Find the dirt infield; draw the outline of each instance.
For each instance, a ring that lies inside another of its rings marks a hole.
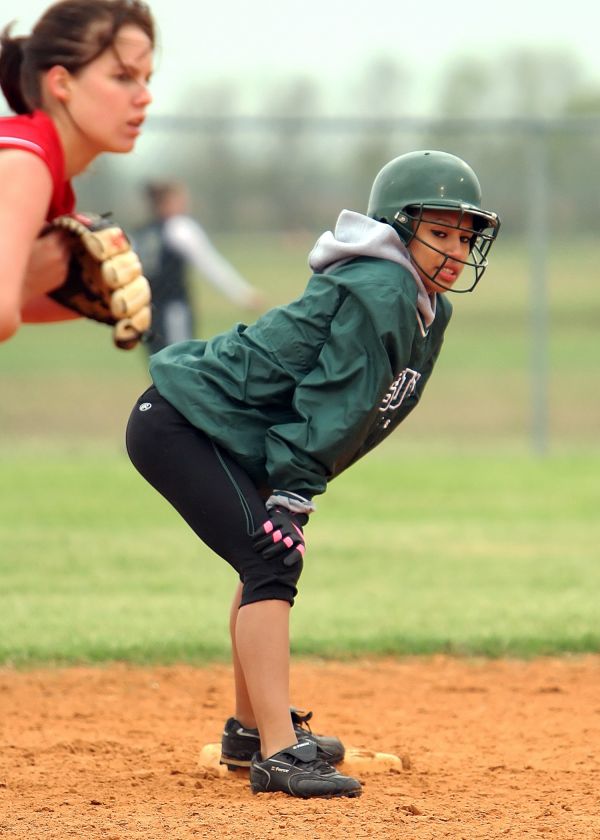
[[[301,801],[280,794],[252,796],[245,774],[228,773],[225,778],[198,768],[201,745],[218,740],[223,721],[230,714],[231,678],[227,666],[142,668],[125,666],[28,671],[0,670],[0,837],[36,840],[134,840],[201,838],[343,840],[358,838],[398,838],[420,840],[444,838],[552,838],[558,840],[600,839],[600,656],[522,661],[459,660],[441,657],[344,663],[294,662],[292,677],[294,702],[315,709],[315,730],[338,734],[349,745],[401,755],[401,769],[363,773],[364,795],[358,800]]]

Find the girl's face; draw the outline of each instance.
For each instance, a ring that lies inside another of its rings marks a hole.
[[[135,25],[125,25],[119,31],[112,47],[106,50],[96,59],[74,75],[68,74],[67,91],[63,101],[70,117],[78,130],[79,140],[84,143],[87,152],[93,156],[105,152],[127,153],[133,149],[146,115],[146,110],[152,99],[148,86],[153,67],[153,54],[151,42],[146,34]]]
[[[464,269],[464,263],[469,257],[472,234],[468,230],[473,224],[472,214],[462,214],[458,211],[432,209],[423,211],[422,217],[408,246],[414,264],[427,290],[430,294],[452,288]],[[457,227],[459,220],[462,227]]]

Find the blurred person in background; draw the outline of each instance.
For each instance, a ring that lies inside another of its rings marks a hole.
[[[188,341],[168,347],[149,361],[153,385],[137,400],[127,428],[127,448],[134,466],[174,507],[202,541],[231,565],[240,579],[229,614],[235,691],[233,713],[224,726],[221,762],[231,768],[249,766],[252,792],[282,792],[302,798],[360,795],[361,782],[336,770],[345,753],[339,738],[314,734],[289,703],[289,620],[306,554],[304,529],[316,508],[313,497],[325,492],[332,480],[388,437],[418,403],[440,353],[452,309],[447,292],[473,290],[487,267],[487,254],[499,230],[498,215],[481,207],[481,187],[473,170],[463,160],[441,151],[420,151],[399,156],[385,165],[374,180],[366,214],[342,210],[334,229],[321,235],[308,258],[313,274],[299,298],[264,314],[251,327],[241,324],[207,341]]]
[[[234,304],[250,311],[258,312],[265,308],[262,294],[250,285],[216,249],[199,223],[189,214],[189,192],[182,183],[175,181],[149,182],[144,189],[149,204],[151,218],[144,226],[133,232],[133,245],[141,261],[152,291],[152,326],[144,340],[144,346],[150,355],[171,344],[197,337],[197,327],[189,284],[189,267],[194,269]]]
[[[0,251],[2,255],[2,281],[0,285],[0,342],[11,338],[23,322],[47,322],[73,319],[79,316],[46,296],[64,282],[69,262],[69,252],[63,232],[46,232],[45,227],[53,218],[74,212],[76,201],[70,179],[84,171],[97,156],[104,152],[129,153],[134,147],[152,99],[148,86],[152,71],[155,36],[154,22],[148,6],[140,0],[64,0],[49,7],[27,37],[12,37],[8,25],[0,37],[0,87],[14,116],[0,118]]]

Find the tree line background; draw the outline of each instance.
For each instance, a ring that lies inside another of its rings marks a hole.
[[[385,161],[416,148],[440,148],[465,158],[478,173],[484,190],[484,205],[502,214],[504,236],[526,232],[531,223],[532,173],[543,157],[549,233],[561,237],[596,233],[600,202],[597,174],[600,168],[600,84],[590,82],[576,55],[567,51],[519,50],[488,61],[465,56],[444,67],[438,75],[429,116],[414,117],[407,110],[420,71],[388,58],[371,61],[345,99],[338,90],[339,104],[333,108],[331,96],[314,77],[286,77],[264,86],[251,113],[245,113],[240,90],[233,81],[189,84],[174,97],[167,110],[155,103],[136,153],[124,157],[104,156],[77,182],[80,206],[112,211],[127,223],[138,224],[146,215],[142,187],[148,179],[182,179],[190,189],[194,212],[212,233],[248,231],[317,231],[331,227],[342,207],[364,212],[372,179]]]

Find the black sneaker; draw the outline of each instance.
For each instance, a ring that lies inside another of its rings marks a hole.
[[[318,797],[327,798],[344,796],[349,797],[361,796],[362,788],[360,782],[352,777],[342,775],[333,766],[319,759],[316,742],[305,739],[279,752],[264,761],[258,752],[253,758],[250,767],[250,785],[253,793],[270,792],[283,792],[295,797],[304,798]]]
[[[234,770],[240,767],[249,767],[254,753],[260,753],[260,737],[257,729],[246,729],[233,717],[226,721],[221,743],[222,749],[220,763],[227,765],[229,769]],[[312,717],[312,712],[303,713],[292,707],[291,712],[293,727],[299,741],[304,740],[313,741],[316,745],[319,759],[333,765],[340,763],[345,757],[345,747],[337,737],[319,735],[311,732],[308,722]]]

